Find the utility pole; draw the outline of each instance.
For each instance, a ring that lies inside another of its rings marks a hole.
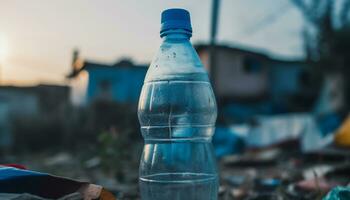
[[[209,71],[211,79],[212,84],[215,92],[216,89],[217,91],[217,87],[216,64],[216,47],[215,49],[216,44],[216,40],[218,24],[219,11],[220,3],[221,0],[212,0],[212,4],[211,23],[210,38],[209,57]],[[219,98],[217,98],[217,101],[219,101]]]
[[[217,32],[217,28],[219,12],[220,0],[213,0],[212,3],[212,8],[211,19],[211,23],[210,40],[210,44],[212,45],[216,44],[215,43]]]

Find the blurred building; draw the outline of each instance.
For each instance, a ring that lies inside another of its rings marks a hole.
[[[308,73],[307,66],[303,61],[297,60],[276,59],[265,53],[249,49],[239,48],[221,45],[215,46],[216,56],[216,64],[214,69],[209,68],[209,45],[196,45],[195,47],[204,65],[207,69],[211,73],[216,95],[219,100],[220,105],[228,105],[227,110],[234,108],[232,114],[243,113],[250,115],[257,113],[273,113],[276,108],[287,111],[291,107],[298,107],[298,99],[303,99],[303,97],[312,94],[307,89],[307,85]],[[99,99],[103,99],[110,100],[121,103],[128,103],[137,104],[148,65],[136,65],[129,60],[122,60],[114,64],[104,64],[96,62],[84,61],[80,59],[77,50],[73,55],[72,70],[68,77],[71,81],[73,102],[80,105],[87,104]],[[245,107],[251,110],[246,112]]]
[[[305,72],[306,64],[299,60],[285,60],[272,58],[265,54],[257,51],[231,47],[230,46],[218,45],[215,47],[216,55],[216,66],[212,69],[209,68],[209,45],[197,45],[196,48],[199,55],[203,63],[207,70],[215,75],[213,78],[216,90],[216,94],[221,98],[234,100],[241,99],[246,100],[264,98],[271,95],[275,97],[291,94],[298,92],[302,84],[302,77]]]
[[[25,116],[34,115],[39,113],[39,98],[36,92],[36,87],[27,87],[7,86],[1,86],[0,89],[0,104],[5,107],[8,112],[14,115],[18,115]]]
[[[12,140],[11,138],[12,136],[11,130],[12,122],[17,119],[31,119],[38,116],[47,116],[52,113],[54,114],[63,109],[69,104],[69,87],[65,86],[53,85],[39,85],[35,86],[0,86],[0,130],[1,134],[0,139],[0,147],[4,147],[9,146]]]
[[[71,82],[73,102],[77,104],[88,104],[96,100],[111,100],[120,103],[131,103],[136,104],[138,100],[148,65],[135,65],[131,60],[123,59],[114,64],[105,64],[89,61],[84,61],[80,62],[77,56],[72,64],[73,70],[68,76]],[[78,68],[77,65],[81,65]]]
[[[35,115],[43,113],[50,113],[55,112],[65,106],[69,103],[69,93],[70,88],[68,86],[54,85],[45,85],[41,84],[36,86],[0,86],[0,104],[7,107],[7,110],[14,115],[25,116]]]
[[[300,60],[279,59],[271,56],[265,53],[250,49],[240,48],[222,45],[216,45],[214,49],[216,53],[215,60],[215,67],[210,69],[209,62],[210,45],[197,45],[196,49],[204,65],[208,71],[212,73],[211,76],[217,97],[221,105],[225,105],[227,111],[236,116],[244,116],[248,117],[255,114],[271,114],[275,112],[291,111],[290,107],[306,107],[298,104],[305,99],[313,99],[315,94],[311,92],[308,86],[309,76],[310,76],[307,65],[304,61]]]

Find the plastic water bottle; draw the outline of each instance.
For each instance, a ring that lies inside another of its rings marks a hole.
[[[215,160],[212,147],[211,140],[214,133],[217,111],[216,101],[206,72],[197,54],[190,42],[192,31],[189,12],[182,9],[169,9],[162,13],[160,37],[164,40],[159,51],[152,62],[147,73],[139,100],[138,115],[145,144],[140,164],[140,175],[139,180],[142,200],[217,200],[218,180]]]

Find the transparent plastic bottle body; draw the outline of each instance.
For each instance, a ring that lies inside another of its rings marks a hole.
[[[138,115],[145,144],[140,164],[140,176],[139,180],[142,200],[217,200],[218,180],[215,160],[212,148],[211,139],[214,132],[217,113],[217,108],[213,91],[206,72],[203,67],[197,54],[189,41],[189,36],[179,31],[174,30],[165,37],[158,53],[151,64],[146,76],[139,102]]]

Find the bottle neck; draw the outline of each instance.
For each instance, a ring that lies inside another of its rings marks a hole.
[[[192,33],[186,30],[182,29],[173,29],[161,33],[161,37],[166,41],[167,40],[189,40],[192,35]]]

